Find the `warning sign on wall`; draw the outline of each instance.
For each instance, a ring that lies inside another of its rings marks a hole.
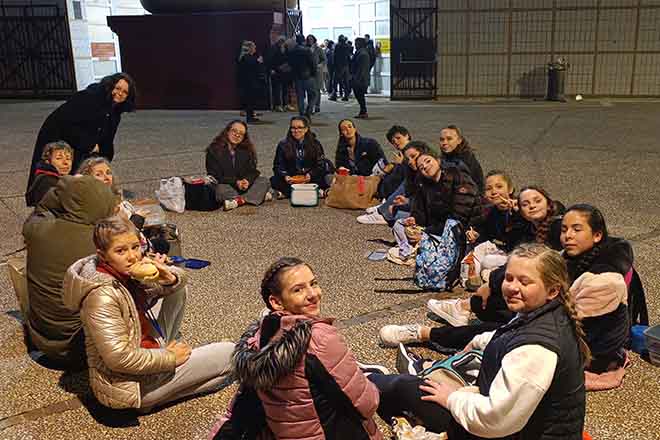
[[[380,43],[381,45],[381,53],[384,54],[389,54],[390,52],[390,39],[388,38],[376,38],[376,41]]]

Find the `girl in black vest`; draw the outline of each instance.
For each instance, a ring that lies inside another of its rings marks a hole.
[[[338,125],[339,137],[336,151],[335,164],[337,168],[346,168],[351,175],[368,176],[373,174],[374,167],[382,160],[384,165],[386,161],[384,153],[378,142],[374,139],[360,136],[354,122],[349,119],[342,119]]]
[[[333,178],[334,168],[329,160],[325,158],[323,147],[310,128],[308,119],[303,116],[293,116],[290,121],[290,126],[286,138],[280,141],[277,146],[273,166],[273,175],[270,180],[272,188],[279,192],[278,198],[290,197],[292,184],[299,183],[317,183],[321,191],[320,197],[325,197],[325,191],[329,188]]]
[[[628,338],[628,309],[625,302],[627,290],[624,278],[633,268],[633,250],[626,240],[609,236],[603,215],[597,208],[586,204],[578,204],[570,207],[564,215],[561,228],[561,241],[572,285],[570,291],[575,299],[584,327],[587,341],[593,355],[593,359],[587,370],[598,373],[618,368],[624,364],[626,355],[623,347]]]
[[[521,245],[512,252],[507,263],[503,292],[508,307],[515,315],[514,319],[497,330],[476,336],[465,348],[485,350],[476,384],[478,391],[433,382],[409,375],[391,376],[373,374],[368,377],[379,387],[382,395],[378,413],[384,421],[410,411],[434,432],[447,432],[449,440],[489,438],[520,439],[582,439],[586,403],[583,368],[590,358],[589,348],[584,341],[584,334],[569,292],[569,278],[565,261],[559,253],[543,245],[533,243]]]
[[[216,198],[219,203],[224,205],[225,210],[233,209],[244,204],[259,205],[263,203],[270,187],[268,179],[261,177],[257,167],[256,150],[249,136],[247,124],[239,120],[235,120],[230,122],[212,142],[206,150],[206,172],[217,180],[216,191]]]

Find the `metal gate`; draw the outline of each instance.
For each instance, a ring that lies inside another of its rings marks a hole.
[[[76,85],[70,34],[65,10],[56,5],[35,5],[9,6],[1,5],[0,10],[0,97],[26,97],[30,98],[55,97],[65,97],[76,91]]]
[[[437,0],[392,0],[390,7],[391,43],[391,99],[432,99],[436,96],[437,86],[437,43],[438,39],[437,24]]]
[[[562,57],[570,64],[566,79],[566,93],[599,96],[660,96],[660,2],[656,0],[438,0],[439,39],[438,62],[438,96],[480,97],[485,96],[545,96],[547,80],[547,63]]]

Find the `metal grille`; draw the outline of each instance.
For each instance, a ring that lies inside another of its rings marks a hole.
[[[563,56],[570,64],[566,79],[566,93],[599,96],[660,96],[660,0],[438,0],[438,96],[518,96],[539,97],[545,95],[547,82],[547,63]]]
[[[391,19],[391,57],[392,61],[391,80],[391,99],[430,99],[435,97],[437,86],[436,82],[437,76],[437,43],[438,39],[437,28],[437,2],[433,0],[392,0],[390,9]]]
[[[59,97],[69,95],[76,90],[76,85],[71,44],[66,13],[56,5],[2,6],[0,8],[0,96],[9,97]]]

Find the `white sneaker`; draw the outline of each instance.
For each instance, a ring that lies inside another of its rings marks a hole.
[[[366,214],[358,216],[357,219],[358,223],[364,224],[368,224],[387,225],[387,222],[382,215],[377,212],[374,213]]]
[[[379,334],[380,340],[383,346],[388,347],[396,347],[401,343],[405,344],[415,342],[421,342],[421,338],[420,333],[421,329],[421,325],[417,324],[409,324],[407,325],[386,325],[380,329]]]
[[[237,201],[233,199],[229,199],[231,200],[225,200],[224,203],[224,211],[229,211],[234,209],[238,207],[239,206]]]
[[[470,316],[470,312],[463,309],[460,305],[460,299],[439,300],[431,299],[427,303],[427,308],[432,312],[446,321],[451,325],[455,327],[468,325]]]
[[[273,193],[271,191],[267,191],[269,192],[266,192],[264,199],[265,202],[269,202],[273,200]]]
[[[369,214],[377,213],[378,208],[383,204],[379,204],[374,206],[369,207],[366,209],[366,213]]]
[[[415,253],[405,257],[401,257],[399,253],[399,248],[395,246],[389,249],[387,255],[387,259],[391,262],[400,265],[411,266],[415,265],[416,257]]]

